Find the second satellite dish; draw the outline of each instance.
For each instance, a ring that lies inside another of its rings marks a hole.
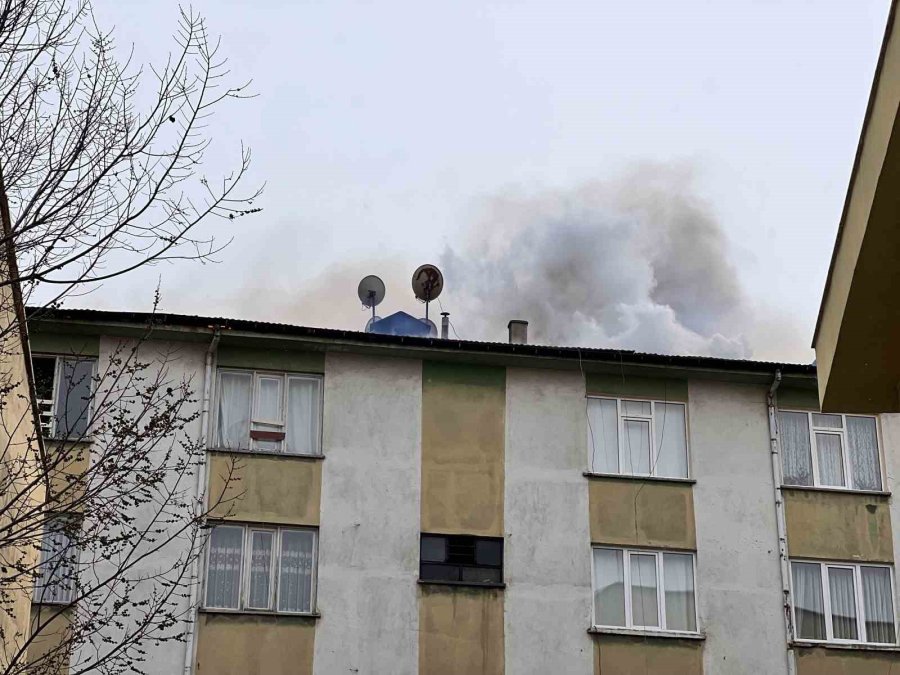
[[[426,264],[419,267],[414,273],[412,279],[412,288],[417,299],[426,303],[436,299],[440,294],[443,288],[443,277],[441,271],[435,266],[430,264]]]
[[[361,280],[358,287],[358,295],[360,300],[364,307],[373,309],[382,302],[385,296],[385,286],[382,280],[378,276],[372,275],[368,275]]]

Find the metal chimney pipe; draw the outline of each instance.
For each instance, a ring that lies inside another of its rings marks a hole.
[[[442,321],[441,322],[441,339],[448,339],[449,335],[449,312],[441,312]]]
[[[528,321],[524,320],[514,320],[509,321],[508,325],[509,339],[509,344],[527,344],[528,342],[527,335]]]

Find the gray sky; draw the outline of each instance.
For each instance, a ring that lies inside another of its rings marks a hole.
[[[600,237],[637,212],[633,242],[653,239],[670,208],[626,208],[622,191],[641,200],[646,167],[666,176],[668,196],[678,201],[682,195],[719,229],[712,247],[678,254],[701,281],[706,269],[691,256],[720,256],[728,263],[712,272],[731,276],[741,300],[728,315],[674,317],[703,340],[652,339],[656,327],[623,329],[621,312],[612,325],[590,315],[567,342],[707,353],[734,353],[714,345],[740,343],[739,356],[810,361],[809,345],[890,1],[886,0],[655,1],[557,0],[426,2],[301,2],[194,0],[213,34],[220,34],[236,80],[252,77],[257,98],[224,107],[209,129],[214,138],[210,166],[237,159],[241,139],[253,148],[251,181],[266,182],[262,213],[237,225],[215,222],[207,229],[234,240],[214,265],[183,263],[155,267],[105,286],[68,304],[111,309],[148,309],[157,278],[162,277],[162,309],[361,329],[365,319],[354,294],[358,279],[369,272],[382,275],[389,288],[381,315],[399,309],[421,311],[410,301],[409,276],[420,262],[451,263],[442,300],[461,338],[503,339],[506,310],[527,312],[528,303],[508,304],[509,293],[556,293],[539,279],[527,286],[509,282],[521,259],[502,259],[517,247],[481,260],[483,232],[501,222],[528,240],[553,239],[560,220],[588,211]],[[101,21],[143,62],[164,56],[177,19],[176,1],[95,0]],[[630,247],[599,247],[596,258],[582,254],[579,265],[628,266]],[[633,306],[661,308],[651,283]],[[547,217],[530,231],[522,222],[537,212]],[[527,256],[520,265],[541,265]]]

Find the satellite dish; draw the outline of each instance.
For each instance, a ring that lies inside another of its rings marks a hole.
[[[429,329],[429,337],[437,337],[437,328],[434,322],[427,318],[422,318],[419,320],[426,325]]]
[[[368,275],[361,280],[358,287],[358,295],[360,300],[364,307],[370,308],[374,311],[374,307],[381,303],[385,296],[385,286],[382,280],[378,276],[372,275]]]
[[[430,264],[426,264],[419,267],[414,273],[412,279],[412,287],[416,298],[423,302],[427,303],[437,298],[440,294],[443,288],[443,277],[441,271],[435,266]]]
[[[364,329],[366,333],[371,332],[371,329],[374,323],[381,320],[381,317],[373,315],[368,321]]]

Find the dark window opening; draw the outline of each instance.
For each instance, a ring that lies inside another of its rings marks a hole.
[[[465,535],[444,535],[422,534],[420,548],[420,580],[425,581],[451,582],[477,584],[500,584],[503,580],[503,540]]]

